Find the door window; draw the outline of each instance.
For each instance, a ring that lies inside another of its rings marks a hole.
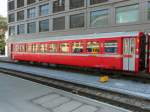
[[[130,52],[131,54],[135,54],[135,38],[131,38],[130,43]]]
[[[128,54],[129,52],[129,44],[128,39],[124,39],[124,43],[123,41],[124,47],[123,45],[124,50],[124,54]]]

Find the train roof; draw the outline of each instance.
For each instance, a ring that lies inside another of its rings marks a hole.
[[[86,39],[101,38],[111,38],[126,37],[130,37],[128,36],[132,37],[139,36],[140,32],[136,31],[134,32],[119,32],[105,33],[98,33],[83,35],[79,35],[65,36],[61,36],[47,37],[40,39],[42,38],[35,38],[31,40],[30,39],[22,40],[21,42],[21,38],[20,40],[19,38],[20,42],[16,42],[18,43],[25,42],[23,43],[28,42],[41,42],[52,41],[56,41],[60,40],[58,41],[65,40],[71,40]]]

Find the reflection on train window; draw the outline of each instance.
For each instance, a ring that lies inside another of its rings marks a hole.
[[[41,53],[45,53],[45,46],[46,45],[42,44],[40,46],[40,51]]]
[[[105,53],[117,53],[118,48],[118,44],[117,41],[108,41],[110,42],[105,42],[104,45],[104,49]]]
[[[131,38],[130,40],[130,44],[131,48],[130,46],[131,51],[130,49],[131,54],[135,54],[135,38]]]
[[[23,45],[25,44],[21,45],[21,52],[25,52],[26,48],[25,50],[25,45]]]
[[[73,49],[73,53],[83,53],[83,47],[84,47],[82,42],[74,42],[73,44],[72,51]]]
[[[91,42],[93,41],[87,43],[87,52],[92,53],[99,53],[100,51],[100,46],[99,42]]]
[[[56,53],[57,51],[57,44],[49,44],[49,52],[52,53]]]
[[[15,51],[18,52],[19,52],[19,45],[15,45]]]
[[[32,45],[27,45],[27,49],[26,47],[27,51],[27,52],[31,53],[32,51]]]
[[[61,43],[60,45],[60,49],[62,53],[68,53],[69,51],[69,43]]]
[[[32,47],[32,53],[36,53],[36,44],[33,44]]]
[[[129,42],[128,44],[128,39],[124,39],[123,42],[124,46],[123,44],[123,50],[124,52],[122,53],[127,54],[129,53],[129,44],[128,46]]]
[[[14,52],[16,52],[16,45],[13,45],[12,49],[10,49]]]
[[[26,52],[26,48],[25,44],[21,44],[19,45],[20,44],[16,45],[15,46],[14,50],[17,52]]]
[[[38,53],[39,49],[39,44],[35,44],[35,53]]]

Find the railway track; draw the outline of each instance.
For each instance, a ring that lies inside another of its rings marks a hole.
[[[77,94],[95,99],[99,101],[101,101],[117,106],[122,107],[126,109],[128,109],[134,112],[150,112],[150,100],[147,100],[139,97],[127,95],[128,94],[122,94],[120,93],[101,89],[87,86],[79,84],[67,82],[67,81],[52,79],[54,78],[50,78],[38,76],[34,74],[17,71],[8,69],[0,68],[0,72],[13,76],[22,78],[36,82],[42,84],[52,87],[59,88],[57,89],[62,89],[66,91],[71,92],[75,94]]]

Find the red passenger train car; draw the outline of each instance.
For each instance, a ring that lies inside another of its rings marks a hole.
[[[80,35],[68,36],[52,37],[47,41],[30,42],[20,43],[13,43],[12,46],[12,51],[11,56],[12,60],[35,62],[54,64],[60,64],[74,66],[84,67],[88,67],[102,69],[114,70],[132,72],[136,72],[145,71],[150,72],[150,56],[149,51],[150,47],[149,44],[150,42],[148,34],[146,34],[142,32],[117,32],[113,33],[102,33],[98,34]]]

